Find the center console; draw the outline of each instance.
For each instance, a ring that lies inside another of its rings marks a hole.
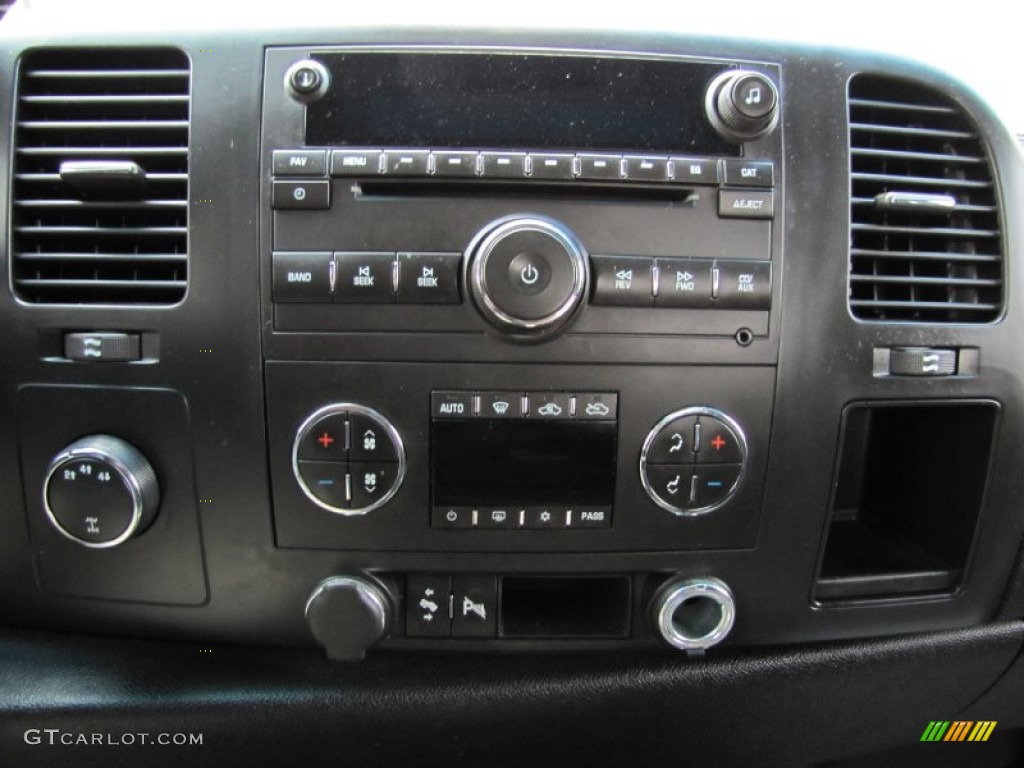
[[[262,251],[269,445],[277,544],[281,547],[416,553],[607,553],[599,565],[556,577],[534,566],[521,573],[455,574],[491,584],[476,600],[430,574],[364,573],[390,601],[405,599],[409,637],[458,637],[475,604],[501,617],[471,637],[602,638],[609,626],[590,626],[584,612],[553,627],[540,618],[577,599],[595,601],[610,623],[629,636],[652,593],[672,574],[624,574],[615,553],[749,548],[756,542],[770,436],[777,342],[772,320],[781,263],[776,234],[783,173],[778,68],[767,63],[527,49],[361,48],[269,48],[264,82],[263,153],[267,223]],[[688,643],[724,626],[726,599],[707,599],[714,619]],[[312,606],[353,587],[346,581],[319,593]],[[435,626],[452,630],[421,631],[423,604]],[[424,577],[443,599],[415,593]],[[514,630],[524,613],[537,625],[523,634]],[[655,603],[662,607],[678,591],[662,589]],[[376,634],[402,635],[401,621]]]

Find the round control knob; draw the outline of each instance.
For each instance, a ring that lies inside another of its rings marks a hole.
[[[558,222],[542,217],[514,216],[494,222],[477,235],[467,250],[468,282],[477,307],[487,320],[502,331],[523,338],[544,336],[560,330],[572,319],[581,306],[587,282],[587,258],[585,250],[573,233]]]
[[[766,135],[776,127],[778,120],[778,92],[772,80],[763,73],[746,70],[732,70],[719,74],[711,83],[706,93],[705,106],[709,119],[720,134],[727,139],[737,143],[754,139]]]
[[[294,63],[287,71],[285,77],[286,88],[293,98],[304,103],[312,102],[322,97],[327,90],[330,80],[329,74],[325,67],[318,61],[308,59]]]
[[[367,578],[359,576],[333,576],[321,581],[308,597],[305,609],[306,622],[313,636],[325,648],[329,658],[337,660],[360,660],[365,656],[365,652],[388,634],[392,615],[391,601],[383,587]]]
[[[57,531],[69,539],[83,546],[96,549],[115,547],[144,531],[152,522],[159,506],[160,494],[155,472],[143,454],[124,440],[108,435],[94,435],[81,438],[65,448],[50,462],[43,488],[43,505],[48,518]]]
[[[386,418],[374,409],[354,403],[337,403],[320,408],[305,420],[298,429],[292,452],[292,469],[299,487],[308,499],[321,508],[334,513],[347,516],[367,514],[383,506],[397,493],[406,473],[406,456],[400,433]]]
[[[745,435],[738,423],[726,414],[714,408],[694,406],[675,411],[663,418],[650,430],[641,449],[640,468],[641,483],[651,500],[660,507],[678,516],[695,516],[709,512],[725,504],[737,490],[743,476],[747,450]]]
[[[699,651],[712,647],[726,638],[733,626],[736,614],[734,599],[730,589],[723,581],[710,577],[673,579],[661,587],[655,594],[651,604],[652,619],[659,633],[668,644],[682,650]]]

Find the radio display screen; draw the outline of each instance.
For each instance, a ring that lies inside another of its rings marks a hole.
[[[713,129],[704,112],[704,89],[723,66],[673,60],[534,54],[416,52],[379,53],[347,52],[313,54],[330,72],[330,85],[324,97],[306,106],[306,144],[312,146],[336,146],[655,151],[716,155],[737,155],[737,146],[724,141]]]
[[[470,419],[466,420],[435,420],[432,424],[433,503],[437,506],[534,505],[586,505],[611,507],[614,499],[615,481],[617,424],[613,421],[576,422],[538,421],[523,419]]]

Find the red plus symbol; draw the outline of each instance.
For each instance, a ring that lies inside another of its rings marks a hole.
[[[726,443],[726,442],[721,435],[716,435],[714,439],[710,442],[716,451],[721,449]]]
[[[317,440],[324,448],[328,448],[335,440],[325,431]]]

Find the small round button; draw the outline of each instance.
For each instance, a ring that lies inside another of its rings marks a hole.
[[[524,252],[513,258],[509,265],[509,272],[508,279],[513,288],[524,295],[535,295],[545,290],[551,281],[551,270],[546,260],[537,254]]]
[[[486,319],[498,328],[517,336],[541,336],[555,332],[565,326],[580,308],[587,283],[587,260],[585,251],[575,236],[560,223],[539,217],[511,217],[494,222],[476,236],[467,251],[468,283],[477,306]]]
[[[768,78],[758,73],[752,73],[737,78],[733,81],[731,99],[740,113],[748,118],[757,119],[763,118],[775,109],[777,96],[774,86]]]
[[[305,102],[313,101],[319,98],[326,92],[329,82],[329,73],[321,63],[313,60],[305,60],[294,63],[288,70],[285,77],[286,86],[291,95],[298,100]]]

